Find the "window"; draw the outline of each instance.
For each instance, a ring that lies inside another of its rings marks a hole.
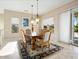
[[[42,27],[43,29],[45,25],[46,26],[49,28],[54,28],[54,18],[52,18],[54,17],[42,20]]]
[[[14,33],[18,33],[19,29],[19,19],[15,17],[11,19],[11,32]]]

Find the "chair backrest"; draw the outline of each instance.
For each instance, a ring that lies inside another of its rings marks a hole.
[[[26,43],[25,35],[24,30],[21,29],[20,31],[22,38],[23,43]]]
[[[27,35],[31,35],[31,30],[30,29],[26,29],[26,33]]]
[[[29,44],[31,44],[32,37],[31,36],[31,30],[30,29],[26,29],[26,35],[25,39],[26,37],[26,42]]]
[[[44,40],[46,41],[50,41],[51,32],[46,32],[44,36]]]

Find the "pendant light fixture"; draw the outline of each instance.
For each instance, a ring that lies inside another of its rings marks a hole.
[[[33,5],[31,5],[31,9],[32,7],[31,12],[32,12],[31,19],[31,24],[35,23],[34,22],[33,13]]]
[[[36,21],[38,24],[39,20],[38,9],[38,0],[36,0],[37,2],[37,10]]]
[[[33,5],[31,5],[32,10],[31,8],[32,15],[31,18],[32,30],[33,33],[34,27],[33,28],[34,23],[33,12]]]

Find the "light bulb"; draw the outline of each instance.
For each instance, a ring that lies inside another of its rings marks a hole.
[[[31,23],[32,24],[35,22],[32,20]]]
[[[39,18],[36,18],[36,22],[39,22]]]

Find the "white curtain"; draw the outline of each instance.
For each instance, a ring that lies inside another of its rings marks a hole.
[[[60,15],[59,28],[60,41],[67,43],[71,42],[70,41],[70,11],[65,11],[67,12],[64,12],[61,14]]]

